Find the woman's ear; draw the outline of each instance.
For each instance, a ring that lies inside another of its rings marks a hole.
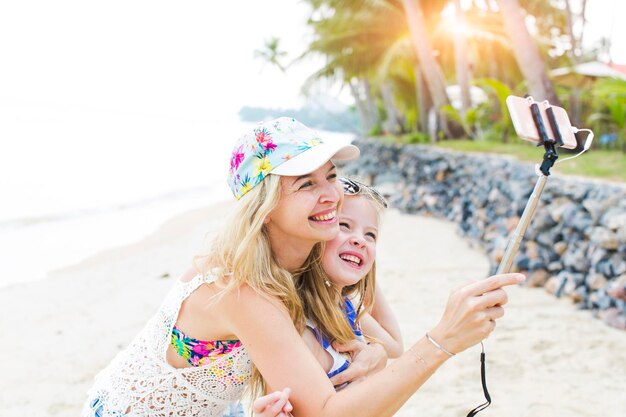
[[[267,216],[266,216],[263,222],[264,224],[268,224],[271,220],[269,215]]]

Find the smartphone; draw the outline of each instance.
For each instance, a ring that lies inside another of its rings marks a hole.
[[[513,96],[508,96],[506,100],[507,106],[516,132],[519,137],[525,140],[535,143],[542,143],[533,119],[530,106],[534,103],[537,103],[547,134],[550,139],[556,139],[548,117],[548,108],[551,108],[561,137],[562,142],[557,145],[569,149],[575,149],[577,146],[576,138],[567,112],[561,107],[547,104],[547,101],[541,102],[535,102],[531,97],[525,98]]]

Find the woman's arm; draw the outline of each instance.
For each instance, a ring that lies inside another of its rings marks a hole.
[[[450,357],[423,337],[388,367],[374,374],[361,383],[337,392],[294,327],[288,314],[278,302],[266,299],[247,286],[243,286],[225,296],[220,303],[233,331],[241,340],[253,361],[267,382],[270,390],[286,387],[293,389],[289,400],[294,408],[293,415],[300,417],[334,417],[353,415],[377,417],[393,415],[410,396]],[[508,274],[492,277],[466,286],[452,292],[441,321],[429,334],[447,350],[457,353],[481,341],[492,331],[495,325],[493,321],[503,315],[502,305],[506,303],[506,294],[500,287],[521,282],[521,274]]]
[[[400,328],[397,320],[386,298],[383,294],[381,287],[377,283],[375,291],[375,301],[370,314],[363,315],[360,320],[361,329],[365,335],[375,338],[381,342],[390,358],[397,358],[403,353],[404,347]]]

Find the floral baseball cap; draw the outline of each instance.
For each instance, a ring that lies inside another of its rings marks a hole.
[[[311,129],[293,118],[286,117],[276,119],[260,123],[238,140],[232,152],[228,177],[228,183],[235,197],[239,199],[265,178],[269,174],[289,176],[298,176],[307,174],[317,169],[330,160],[350,160],[359,156],[359,149],[355,146],[340,140],[332,140],[324,141]]]

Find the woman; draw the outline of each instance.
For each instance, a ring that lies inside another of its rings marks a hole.
[[[291,388],[289,399],[295,416],[391,416],[429,376],[454,353],[460,352],[484,339],[495,328],[495,320],[503,315],[506,294],[500,287],[521,282],[519,273],[497,276],[466,286],[452,294],[440,323],[392,364],[360,383],[337,392],[301,338],[305,323],[302,305],[296,291],[293,278],[319,262],[320,243],[333,239],[339,231],[337,216],[343,197],[332,160],[351,159],[359,153],[355,147],[325,143],[312,131],[293,119],[281,118],[260,125],[239,140],[231,158],[229,184],[239,202],[232,220],[214,241],[209,255],[198,264],[199,271],[190,271],[182,276],[156,315],[125,351],[121,352],[97,378],[83,415],[122,415],[159,416],[163,415],[216,416],[230,403],[239,397],[252,372],[252,363],[266,382],[268,391]]]

